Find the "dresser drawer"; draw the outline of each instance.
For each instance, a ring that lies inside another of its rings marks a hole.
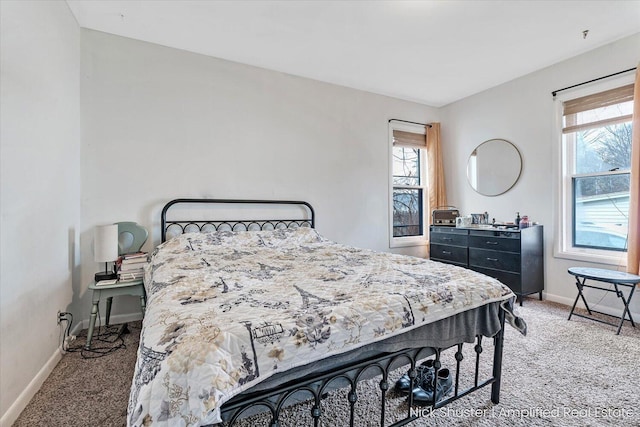
[[[467,253],[468,252],[467,247],[452,246],[436,244],[432,243],[430,246],[430,259],[437,261],[445,261],[451,263],[457,264],[466,267],[468,262]]]
[[[469,247],[494,250],[499,251],[516,252],[520,252],[520,238],[501,237],[497,236],[469,235]]]
[[[519,253],[501,252],[490,250],[474,248],[469,248],[469,264],[474,267],[489,268],[491,269],[502,270],[519,273],[520,271],[520,262],[521,258]]]
[[[503,230],[490,229],[488,230],[485,229],[481,230],[469,230],[469,234],[474,236],[491,237],[496,237],[520,240],[521,234],[521,230],[513,230],[515,231]]]
[[[521,276],[520,274],[508,272],[500,270],[495,270],[476,267],[472,267],[472,270],[482,273],[490,277],[492,277],[498,280],[509,287],[514,293],[520,294],[522,291],[522,287]]]
[[[464,234],[460,233],[455,233],[455,231],[459,231],[461,230],[452,229],[451,232],[430,232],[430,243],[449,245],[463,246],[466,247],[468,243],[468,237],[465,229]]]

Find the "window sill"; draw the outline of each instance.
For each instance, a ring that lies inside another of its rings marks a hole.
[[[407,238],[403,239],[399,238],[393,238],[390,243],[390,248],[413,247],[426,246],[430,243],[424,238]]]
[[[596,263],[610,265],[618,267],[626,267],[627,263],[627,252],[623,252],[607,253],[607,251],[601,251],[595,252],[593,251],[574,249],[562,251],[558,250],[554,250],[554,257],[578,261]]]

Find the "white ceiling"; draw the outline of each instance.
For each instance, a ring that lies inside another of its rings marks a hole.
[[[140,1],[66,0],[81,26],[87,28],[367,91],[436,106],[444,105],[640,31],[640,1],[426,1]],[[583,38],[583,30],[589,29],[588,37]]]

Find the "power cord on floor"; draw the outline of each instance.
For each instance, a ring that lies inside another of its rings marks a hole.
[[[64,353],[74,353],[79,352],[83,359],[90,359],[102,357],[121,349],[126,349],[126,345],[121,335],[130,333],[128,324],[102,326],[99,310],[97,316],[98,320],[98,324],[92,339],[92,348],[86,349],[84,345],[71,346],[68,344],[76,339],[74,335],[69,335],[73,321],[73,317],[71,313],[60,313],[59,318],[61,322],[67,322],[67,326],[64,330],[64,339],[62,345],[62,349]],[[107,345],[101,345],[97,343],[103,343]]]

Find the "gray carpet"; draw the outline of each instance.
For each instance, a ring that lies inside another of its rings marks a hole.
[[[411,425],[426,426],[640,426],[640,369],[640,325],[635,329],[626,321],[620,336],[616,336],[614,327],[578,318],[567,321],[569,307],[527,298],[524,307],[518,307],[516,312],[528,322],[528,334],[525,338],[508,326],[506,332],[501,400],[498,405],[491,404],[489,388],[475,393],[418,420]],[[130,324],[131,333],[123,336],[126,347],[96,359],[83,359],[79,352],[67,353],[14,425],[21,426],[126,426],[126,406],[136,354],[139,324]],[[359,385],[357,408],[357,426],[375,426],[380,424],[378,412],[368,404],[379,401],[378,378]],[[322,402],[325,413],[324,426],[348,426],[345,392],[339,390]],[[282,427],[311,425],[308,404],[299,404],[287,409]],[[392,422],[408,410],[404,397],[390,390],[387,395],[387,423]],[[242,426],[268,425],[265,418],[259,415],[243,422]],[[453,352],[444,352],[443,365],[453,367]],[[485,340],[485,355],[490,358],[492,340]],[[468,354],[462,364],[472,364],[472,354]],[[73,345],[80,345],[84,342],[81,336]],[[396,371],[392,381],[401,375],[402,371]],[[109,343],[97,343],[102,347],[110,347]]]

